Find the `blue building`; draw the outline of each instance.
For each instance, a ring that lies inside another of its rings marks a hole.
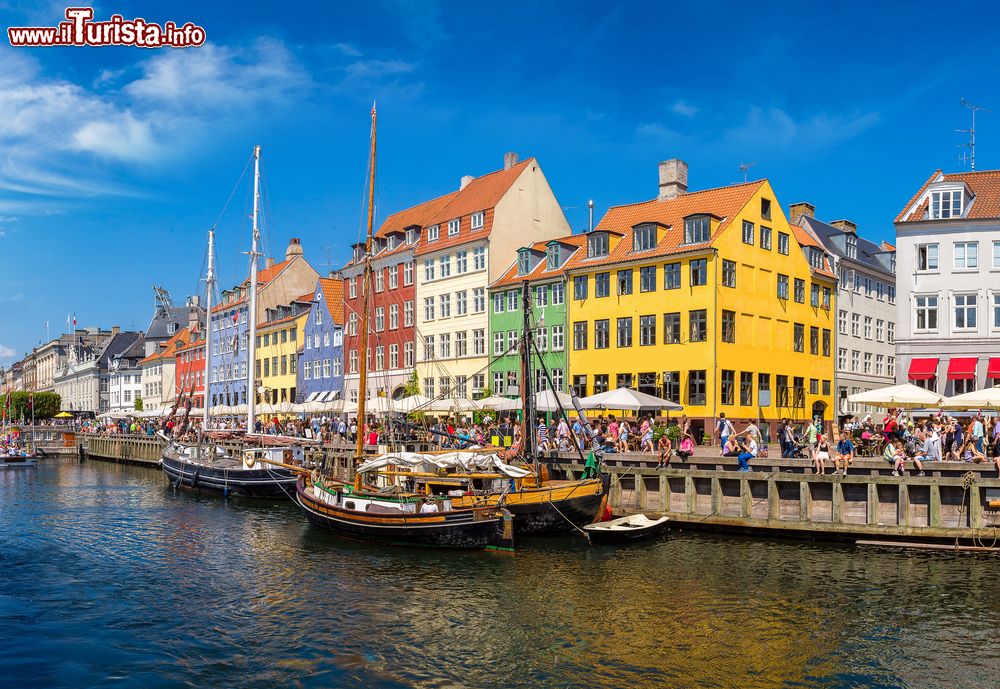
[[[297,377],[297,402],[316,400],[320,393],[343,393],[343,280],[331,277],[318,279],[309,315],[304,328],[303,343],[299,358]],[[327,394],[323,399],[334,399],[333,394]]]

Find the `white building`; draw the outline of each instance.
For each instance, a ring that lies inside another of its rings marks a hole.
[[[144,411],[158,410],[172,406],[177,395],[176,374],[176,364],[177,348],[189,342],[190,332],[186,326],[164,343],[157,345],[157,349],[138,363],[141,373],[141,397]]]
[[[898,281],[896,379],[901,382],[909,381],[948,396],[1000,383],[1000,170],[944,174],[936,170],[896,218]]]
[[[874,243],[858,235],[856,224],[848,220],[836,220],[828,223],[815,219],[815,207],[807,202],[790,205],[789,216],[791,222],[800,226],[819,241],[831,260],[838,278],[838,287],[835,304],[837,309],[835,395],[837,413],[842,416],[878,411],[847,402],[850,395],[891,385],[895,382],[896,288],[896,255],[893,246]]]
[[[60,396],[62,411],[80,411],[96,413],[100,412],[101,386],[101,377],[96,352],[92,347],[70,347],[68,356],[53,378],[54,392]]]

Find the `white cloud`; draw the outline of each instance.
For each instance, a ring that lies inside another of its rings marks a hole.
[[[336,49],[342,54],[351,57],[362,57],[362,52],[350,44],[344,43],[336,43],[334,47]]]
[[[657,143],[674,143],[682,140],[686,137],[681,133],[675,130],[669,128],[659,123],[651,122],[653,123],[641,123],[636,126],[635,133],[636,138],[651,140]]]
[[[750,108],[744,120],[739,126],[726,130],[723,134],[723,144],[752,149],[760,147],[793,147],[799,150],[815,150],[828,148],[842,143],[859,135],[879,122],[880,116],[879,112],[854,113],[847,115],[830,115],[826,113],[819,113],[798,121],[785,111],[777,108],[763,109],[755,106]]]
[[[693,117],[701,110],[697,107],[689,104],[682,100],[677,100],[671,107],[671,111],[684,117]]]
[[[16,350],[10,347],[0,345],[0,357],[12,357],[16,355]]]
[[[110,120],[93,121],[86,124],[74,133],[73,138],[76,149],[96,154],[100,157],[115,158],[126,161],[140,161],[147,160],[161,153],[160,148],[153,139],[150,122],[137,120],[129,111],[120,117]]]

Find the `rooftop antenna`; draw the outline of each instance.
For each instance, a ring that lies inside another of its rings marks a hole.
[[[743,172],[744,180],[745,184],[748,180],[748,172],[751,167],[757,164],[756,161],[748,163],[739,163],[739,169]]]
[[[959,145],[963,150],[959,158],[963,164],[967,162],[971,165],[971,171],[975,171],[975,119],[977,111],[992,112],[988,108],[971,103],[963,97],[960,101],[961,105],[971,110],[971,127],[968,129],[956,129],[955,132],[965,133],[969,134],[969,143]]]
[[[594,201],[592,200],[588,200],[589,222],[589,230],[593,232],[594,226],[593,220],[594,208]]]

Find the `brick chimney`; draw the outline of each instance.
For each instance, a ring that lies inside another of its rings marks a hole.
[[[676,198],[687,192],[688,166],[686,162],[677,158],[664,161],[659,164],[659,189],[658,200],[663,201]]]
[[[460,190],[465,189],[474,179],[474,177],[469,175],[465,175],[460,180]]]
[[[285,256],[286,260],[290,260],[295,256],[303,256],[303,250],[299,238],[293,238],[290,239],[289,247],[287,247]]]
[[[811,218],[815,218],[815,207],[813,204],[806,202],[798,202],[789,205],[788,220],[790,224],[798,225],[802,216],[806,216]]]
[[[840,220],[835,220],[829,223],[830,225],[839,228],[842,232],[857,234],[857,225],[855,222],[845,219],[838,219]]]
[[[265,260],[265,268],[269,268],[274,266],[275,264],[275,259],[272,257],[266,257]]]
[[[504,154],[504,170],[509,170],[518,163],[519,157],[517,153],[513,152],[508,152]]]

